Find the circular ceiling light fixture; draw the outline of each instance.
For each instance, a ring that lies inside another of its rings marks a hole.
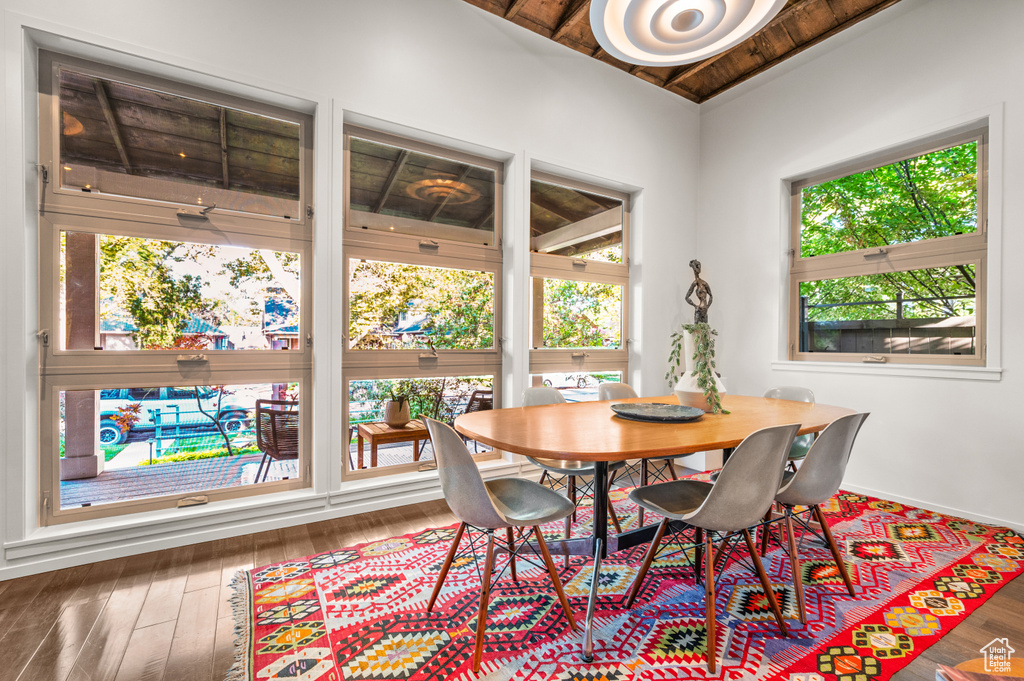
[[[592,0],[590,11],[591,27],[601,47],[610,55],[628,63],[647,66],[665,66],[686,64],[702,60],[731,48],[757,32],[781,10],[787,0]]]
[[[445,202],[454,205],[472,202],[480,198],[480,192],[469,184],[452,179],[438,178],[429,178],[410,184],[405,191],[414,198],[435,203]]]

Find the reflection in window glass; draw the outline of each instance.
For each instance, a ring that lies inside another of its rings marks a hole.
[[[300,150],[301,128],[300,124],[62,68],[59,74],[61,187],[89,194],[110,194],[205,206],[257,214],[297,218],[300,214]]]
[[[622,241],[623,205],[621,200],[594,194],[580,190],[533,180],[531,184],[531,212],[530,216],[531,248],[533,252],[567,256],[581,259],[619,263],[623,261]]]
[[[495,239],[495,191],[497,176],[494,170],[358,138],[353,136],[350,140],[350,227],[493,246]]]
[[[553,279],[534,279],[534,286],[543,285],[543,320],[541,338],[537,338],[537,329],[534,330],[534,347],[559,348],[602,348],[621,349],[622,325],[622,286],[614,284]]]
[[[622,382],[622,371],[612,371],[610,372],[583,372],[567,373],[561,372],[538,374],[532,374],[530,378],[532,386],[538,387],[542,386],[556,388],[568,402],[596,401],[598,397],[598,387],[601,383],[614,382]]]
[[[295,253],[75,232],[61,232],[60,255],[60,319],[65,329],[61,334],[62,349],[91,349],[94,344],[70,341],[83,319],[91,342],[93,327],[91,319],[99,308],[99,350],[146,350],[171,348],[221,350],[298,349],[300,256]],[[94,280],[97,257],[99,262],[99,301],[76,284]]]
[[[384,422],[388,401],[408,402],[410,419],[426,416],[450,424],[460,415],[469,411],[479,411],[493,408],[493,376],[448,376],[444,377],[353,380],[349,382],[349,469],[382,467],[433,461],[433,451],[427,438],[378,444],[375,463],[370,443],[364,442],[360,455],[360,427],[377,431],[388,429]],[[490,451],[488,446],[470,442],[470,450],[477,452]]]
[[[973,264],[804,282],[800,283],[800,352],[847,352],[871,354],[933,354],[972,355],[976,353],[976,302],[975,285],[976,269]]]
[[[349,342],[352,349],[481,349],[494,347],[494,306],[495,286],[494,273],[354,259],[349,261]]]
[[[806,257],[900,244],[942,237],[973,233],[977,230],[978,177],[977,172],[977,142],[974,141],[807,187],[801,190],[802,214],[800,238],[800,256]]]
[[[257,444],[256,421],[257,400],[286,400],[290,410],[299,411],[299,387],[294,383],[215,386],[179,386],[63,391],[59,394],[59,458],[96,455],[96,441],[104,458],[103,473],[97,477],[60,482],[60,508],[65,509],[176,494],[185,494],[254,484],[263,456]],[[297,459],[271,462],[266,481],[298,478]],[[98,413],[98,438],[91,428],[82,428],[82,415]]]

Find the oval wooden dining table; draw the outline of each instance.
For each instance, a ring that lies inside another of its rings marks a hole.
[[[611,409],[612,404],[639,402],[679,403],[675,396],[572,403],[480,411],[461,415],[455,421],[455,429],[466,437],[504,451],[540,458],[593,461],[595,465],[593,489],[607,489],[608,463],[614,461],[684,455],[698,452],[722,449],[728,453],[753,432],[771,426],[800,423],[799,434],[818,433],[837,418],[855,412],[843,407],[739,395],[722,395],[722,406],[730,413],[706,414],[697,421],[674,423],[633,421],[619,417]],[[595,493],[591,537],[549,542],[552,553],[594,556],[594,568],[588,603],[582,657],[585,662],[593,662],[593,623],[599,581],[597,577],[602,559],[610,552],[652,541],[656,526],[651,525],[609,537],[607,530],[607,496]]]

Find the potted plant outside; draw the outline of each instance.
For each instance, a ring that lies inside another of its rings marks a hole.
[[[384,403],[383,421],[392,428],[402,428],[411,420],[410,401],[411,396],[409,392],[393,390],[389,392],[391,398]]]

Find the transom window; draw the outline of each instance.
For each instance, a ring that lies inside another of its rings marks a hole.
[[[792,236],[790,358],[802,360],[985,364],[984,294],[987,245],[985,215],[987,133],[974,129],[885,157],[880,162],[856,164],[844,170],[792,183]]]

